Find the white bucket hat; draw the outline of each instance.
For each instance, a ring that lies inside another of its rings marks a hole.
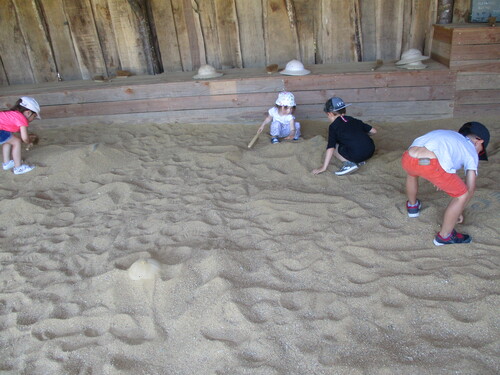
[[[401,65],[420,61],[425,60],[430,58],[427,56],[423,56],[421,51],[417,49],[410,49],[402,53],[401,58],[402,59],[397,62],[396,61],[396,65]]]
[[[399,68],[402,68],[412,70],[419,70],[424,69],[428,66],[419,61],[415,62],[399,65]]]
[[[206,64],[203,65],[202,64],[198,70],[198,74],[194,75],[192,79],[206,79],[219,77],[223,75],[223,73],[220,73],[215,70],[215,68],[210,65]]]
[[[34,98],[25,96],[20,98],[21,100],[22,101],[18,104],[29,110],[35,113],[37,118],[41,120],[40,111],[40,107],[36,100]]]
[[[286,65],[285,69],[280,72],[280,74],[297,76],[306,75],[310,73],[310,70],[305,69],[303,63],[297,60],[290,60]]]
[[[277,99],[275,104],[279,106],[293,107],[296,106],[294,95],[290,92],[289,92],[283,91],[285,92],[280,92]]]

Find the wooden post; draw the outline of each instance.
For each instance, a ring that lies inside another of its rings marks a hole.
[[[448,24],[452,22],[453,16],[453,10],[454,0],[439,0],[438,5],[438,17],[437,24]]]

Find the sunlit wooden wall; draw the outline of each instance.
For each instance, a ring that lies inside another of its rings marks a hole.
[[[398,59],[403,49],[420,48],[425,54],[430,52],[432,24],[436,22],[438,0],[0,0],[0,86],[43,83],[58,80],[58,75],[65,80],[91,79],[95,76],[111,77],[119,70],[126,70],[137,75],[150,75],[164,72],[195,71],[201,64],[209,63],[218,69],[260,67],[275,63],[282,66],[292,59],[299,59],[305,64],[323,64]],[[453,22],[464,22],[470,9],[470,0],[455,0]]]

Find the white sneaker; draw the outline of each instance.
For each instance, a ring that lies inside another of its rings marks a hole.
[[[9,170],[13,168],[14,166],[14,160],[10,160],[9,162],[5,163],[3,163],[3,170]]]
[[[14,174],[19,175],[19,174],[23,174],[29,172],[35,168],[35,166],[32,166],[24,164],[19,167],[14,167]]]
[[[356,163],[348,161],[344,162],[341,168],[337,171],[334,173],[337,175],[344,175],[354,171],[358,169],[358,165]]]

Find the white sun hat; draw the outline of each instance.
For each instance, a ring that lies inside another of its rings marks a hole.
[[[202,64],[198,70],[198,74],[194,75],[192,79],[207,79],[219,77],[223,75],[223,73],[217,72],[213,66],[206,64],[203,65]]]
[[[415,62],[400,65],[397,67],[411,70],[419,70],[424,69],[428,66],[419,61]]]
[[[403,52],[401,56],[401,60],[397,61],[395,65],[401,65],[405,64],[412,63],[428,59],[430,58],[427,56],[423,56],[421,51],[417,49],[410,49],[404,52]]]
[[[290,92],[282,91],[284,92],[280,92],[276,101],[275,104],[279,106],[293,107],[296,106],[294,95]]]
[[[305,69],[303,63],[297,60],[290,60],[286,65],[285,69],[280,72],[280,74],[297,76],[306,75],[310,73],[310,70]]]
[[[21,102],[18,104],[29,110],[35,113],[37,118],[41,120],[40,111],[40,107],[38,103],[35,99],[31,97],[24,96],[20,98]]]

